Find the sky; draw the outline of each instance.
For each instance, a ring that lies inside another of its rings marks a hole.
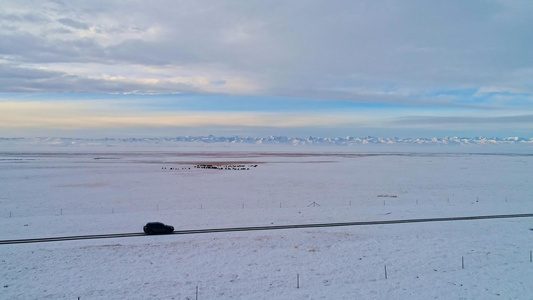
[[[529,0],[493,0],[319,1],[173,1],[40,1],[3,0],[0,11],[0,137],[34,136],[121,137],[176,136],[180,135],[325,136],[442,137],[446,136],[533,137],[533,3]]]

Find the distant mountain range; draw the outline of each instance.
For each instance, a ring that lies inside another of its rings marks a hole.
[[[526,144],[533,145],[533,138],[508,137],[504,138],[470,137],[421,138],[399,138],[393,137],[389,138],[375,137],[371,136],[365,137],[338,137],[334,138],[322,137],[311,137],[303,138],[280,136],[258,137],[242,137],[238,136],[228,137],[219,137],[210,135],[208,136],[183,136],[163,138],[105,138],[99,139],[77,138],[44,137],[28,138],[4,138],[0,137],[0,144],[12,142],[16,143],[29,144],[63,145],[76,144],[98,144],[102,145],[109,144],[136,143],[173,143],[177,142],[194,143],[224,143],[237,144],[302,145],[335,145],[344,146],[362,144],[402,144],[435,145],[471,145],[504,144],[508,145],[513,144]]]

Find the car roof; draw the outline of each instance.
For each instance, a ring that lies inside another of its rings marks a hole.
[[[147,225],[165,225],[161,222],[148,222]]]

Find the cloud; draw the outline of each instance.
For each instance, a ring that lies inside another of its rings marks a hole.
[[[138,108],[124,109],[116,105],[110,105],[103,101],[96,100],[91,102],[71,101],[56,101],[42,102],[30,101],[20,102],[8,101],[0,102],[0,128],[37,128],[41,127],[62,129],[95,128],[108,129],[130,127],[190,127],[213,126],[262,127],[294,127],[319,126],[362,125],[372,118],[355,118],[349,115],[331,116],[310,113],[306,114],[259,112],[208,112],[204,111],[196,112],[189,111],[182,112],[178,111],[168,112],[143,111]]]
[[[528,128],[533,129],[533,115],[526,115],[499,116],[493,117],[484,117],[478,116],[474,117],[468,116],[414,116],[398,118],[392,122],[394,125],[415,127],[420,126],[426,127],[431,126],[431,127],[448,126],[468,128],[484,126],[495,127],[499,128],[502,127],[516,127],[518,126],[524,129]]]
[[[243,77],[235,77],[231,74],[227,74],[222,70],[214,69],[207,66],[199,66],[203,71],[197,69],[179,68],[160,66],[151,67],[150,71],[146,72],[146,67],[141,65],[129,65],[123,66],[121,71],[117,71],[114,67],[96,63],[72,64],[58,64],[50,63],[45,67],[36,68],[34,64],[25,67],[0,63],[0,90],[4,92],[72,93],[110,93],[139,94],[163,94],[182,93],[239,94],[254,93],[257,88],[255,83]]]
[[[39,69],[34,69],[22,68],[15,66],[7,64],[0,64],[0,80],[4,79],[21,80],[42,79],[49,78],[61,75],[61,72],[48,71]]]
[[[56,76],[45,80],[14,78],[0,86],[0,91],[32,90],[41,92],[68,91],[88,92],[227,93],[242,93],[271,96],[302,97],[376,103],[451,105],[465,105],[460,97],[444,97],[435,92],[445,90],[478,90],[480,94],[496,89],[502,91],[517,91],[529,95],[533,94],[533,76],[526,76],[533,68],[533,54],[530,50],[533,7],[529,1],[454,0],[445,2],[414,0],[401,2],[389,0],[378,3],[374,1],[241,1],[160,1],[153,3],[138,1],[100,1],[78,2],[55,1],[11,2],[3,6],[5,18],[0,18],[0,57],[5,62],[39,73],[42,68],[57,72]],[[476,106],[492,105],[491,99],[481,97]],[[106,71],[94,75],[94,65],[99,66]],[[201,84],[193,79],[204,78],[213,84]],[[133,75],[129,66],[140,66]],[[69,69],[68,64],[77,64],[77,70]]]
[[[79,29],[88,30],[89,28],[90,27],[86,24],[82,22],[77,21],[72,19],[66,18],[63,18],[56,20],[60,23],[68,27],[74,28],[75,29]]]

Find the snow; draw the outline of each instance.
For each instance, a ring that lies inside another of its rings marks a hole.
[[[533,213],[532,155],[525,153],[461,153],[357,152],[346,149],[313,147],[309,148],[230,147],[210,144],[172,148],[167,146],[132,147],[78,146],[21,146],[0,148],[0,240],[12,239],[111,233],[140,232],[147,221],[161,221],[172,225],[178,230],[230,227],[319,223],[503,214]],[[29,244],[0,245],[0,299],[168,299],[196,299],[196,288],[200,299],[531,299],[533,292],[531,252],[533,247],[532,218],[508,219],[223,233],[138,237]],[[194,169],[196,163],[238,163],[259,165],[243,171]]]

